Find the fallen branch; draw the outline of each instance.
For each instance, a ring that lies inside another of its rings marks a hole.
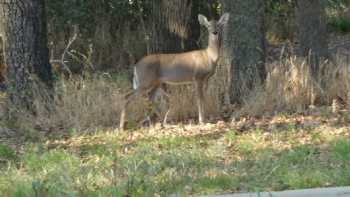
[[[70,78],[72,75],[72,74],[71,70],[70,70],[68,65],[65,63],[69,61],[65,61],[66,54],[68,53],[71,46],[77,38],[78,36],[78,26],[74,26],[74,33],[72,38],[70,38],[68,43],[62,55],[60,60],[50,60],[50,63],[59,63],[68,73]]]

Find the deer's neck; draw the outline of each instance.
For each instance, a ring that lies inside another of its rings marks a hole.
[[[216,63],[219,57],[219,46],[218,35],[209,34],[208,46],[206,50],[206,51],[211,62]]]

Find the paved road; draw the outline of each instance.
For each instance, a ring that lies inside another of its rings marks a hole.
[[[246,193],[229,195],[207,196],[208,197],[350,197],[350,187],[337,187],[333,188],[319,188],[311,189],[295,190],[291,190],[279,192],[271,192],[251,193]]]

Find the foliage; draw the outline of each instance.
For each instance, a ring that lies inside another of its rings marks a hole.
[[[122,25],[126,18],[130,21],[136,20],[138,12],[136,3],[140,3],[142,1],[116,0],[97,1],[89,0],[78,0],[72,1],[68,0],[60,1],[49,0],[47,3],[49,21],[53,22],[53,26],[59,31],[73,25],[79,25],[82,32],[88,35],[93,35],[95,27],[102,22],[117,22],[112,25]],[[106,20],[108,21],[101,21]]]
[[[332,30],[336,32],[347,33],[349,33],[350,31],[350,18],[348,17],[337,17],[335,16],[330,19],[329,24],[330,25]]]
[[[326,3],[326,5],[334,9],[340,9],[346,7],[349,2],[346,0],[324,0]]]

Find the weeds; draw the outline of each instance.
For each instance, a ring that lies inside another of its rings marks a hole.
[[[0,163],[6,161],[15,161],[17,158],[17,156],[14,150],[11,148],[5,145],[1,144],[0,145]]]
[[[350,141],[341,137],[349,133],[340,129],[319,127],[308,131],[301,130],[297,132],[279,131],[252,130],[243,134],[238,134],[231,130],[219,134],[214,138],[199,135],[171,137],[161,134],[150,134],[144,131],[136,131],[145,137],[130,140],[130,134],[107,134],[103,132],[88,136],[76,136],[68,140],[52,141],[27,145],[17,160],[1,166],[0,177],[0,193],[6,196],[32,196],[36,193],[41,196],[181,196],[226,192],[274,190],[347,185],[350,175],[348,166],[350,159],[348,152]]]

